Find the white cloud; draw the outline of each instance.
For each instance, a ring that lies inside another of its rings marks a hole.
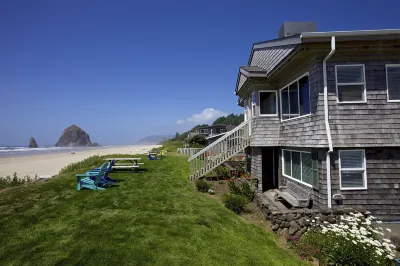
[[[191,123],[194,124],[208,124],[213,122],[219,117],[223,116],[227,116],[227,114],[222,111],[212,108],[207,108],[202,111],[202,112],[198,114],[194,114],[184,120],[177,120],[176,123],[177,124]]]

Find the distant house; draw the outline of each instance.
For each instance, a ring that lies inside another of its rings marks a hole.
[[[283,23],[277,39],[253,44],[247,66],[240,67],[235,92],[238,97],[238,104],[244,108],[245,122],[219,142],[212,145],[216,149],[204,148],[208,152],[190,158],[192,173],[193,178],[199,178],[238,152],[226,143],[229,139],[235,141],[235,146],[245,150],[251,175],[259,180],[258,188],[262,191],[276,190],[286,192],[282,195],[296,208],[305,200],[316,208],[332,208],[342,205],[355,208],[365,208],[381,219],[400,220],[400,30],[380,30],[316,32],[316,23]],[[215,156],[202,160],[195,160],[208,154]]]
[[[227,132],[233,128],[234,128],[234,126],[220,125],[213,125],[209,126],[204,126],[200,127],[195,131],[197,132],[191,132],[188,134],[188,138],[190,138],[196,135],[201,135],[207,138],[208,137],[214,136],[226,133]]]

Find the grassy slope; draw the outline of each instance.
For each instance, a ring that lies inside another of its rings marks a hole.
[[[275,236],[245,221],[213,200],[197,192],[192,184],[187,180],[188,170],[186,158],[178,156],[169,156],[160,161],[143,160],[148,171],[141,173],[112,173],[112,177],[123,180],[119,186],[102,191],[76,191],[74,173],[67,173],[58,178],[44,182],[0,191],[0,265],[15,265],[28,264],[47,265],[51,264],[120,265],[262,265],[303,265],[301,261],[287,251],[278,247],[275,242]]]

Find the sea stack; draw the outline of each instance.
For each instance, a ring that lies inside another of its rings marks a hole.
[[[88,134],[83,130],[79,127],[75,125],[71,125],[65,129],[64,130],[61,136],[58,141],[55,145],[57,147],[73,147],[86,146],[90,146],[93,144],[92,143]]]
[[[36,141],[32,136],[29,140],[29,148],[38,148],[38,146]]]

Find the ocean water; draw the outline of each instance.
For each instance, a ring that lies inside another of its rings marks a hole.
[[[58,153],[73,152],[81,150],[91,150],[95,149],[111,147],[111,146],[86,147],[64,147],[44,146],[40,146],[37,148],[32,148],[20,146],[0,146],[0,158],[20,156],[41,155],[45,154],[54,153]]]

